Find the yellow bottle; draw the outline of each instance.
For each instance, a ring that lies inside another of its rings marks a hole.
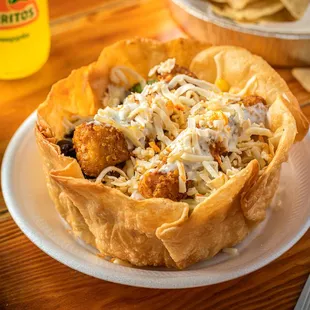
[[[47,0],[0,0],[0,79],[16,79],[26,77],[39,70],[48,59],[50,47],[50,33],[48,19],[48,5]]]

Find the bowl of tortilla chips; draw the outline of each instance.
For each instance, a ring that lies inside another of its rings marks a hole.
[[[272,65],[281,66],[301,66],[310,64],[310,12],[309,1],[303,0],[282,1],[278,0],[267,1],[263,0],[219,0],[215,1],[199,0],[171,0],[168,2],[173,17],[190,36],[208,43],[216,45],[236,45],[246,48],[256,54],[261,56]]]
[[[215,0],[210,2],[212,10],[217,14],[231,19],[237,21],[251,22],[258,23],[266,20],[269,21],[274,21],[281,22],[297,20],[301,19],[304,15],[309,5],[309,0],[238,0]]]

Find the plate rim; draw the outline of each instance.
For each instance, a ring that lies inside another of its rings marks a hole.
[[[228,21],[227,22],[223,19],[213,19],[203,13],[200,9],[196,7],[192,4],[187,1],[189,0],[168,0],[172,3],[185,11],[196,18],[205,22],[211,23],[215,25],[226,29],[235,31],[247,34],[270,38],[276,38],[286,40],[310,40],[310,33],[293,33],[283,32],[283,33],[275,31],[273,32],[266,32],[262,30],[257,29],[253,29],[239,26]]]
[[[227,272],[223,275],[217,277],[215,281],[210,280],[205,274],[198,275],[194,277],[187,278],[155,278],[145,277],[136,274],[134,280],[131,273],[124,273],[124,267],[115,265],[115,270],[108,270],[103,267],[99,275],[88,268],[84,261],[71,253],[55,244],[37,229],[33,227],[29,222],[20,215],[19,207],[14,197],[14,191],[10,189],[11,180],[11,169],[13,165],[12,159],[17,151],[19,143],[28,132],[28,130],[33,130],[37,117],[35,110],[22,124],[17,130],[11,139],[9,144],[6,149],[3,159],[1,173],[1,184],[5,203],[13,219],[17,225],[28,238],[40,249],[48,255],[63,264],[75,270],[96,278],[120,284],[129,285],[137,287],[164,289],[177,289],[199,287],[215,284],[235,279],[253,272],[267,265],[279,257],[297,243],[310,227],[310,219],[302,226],[296,235],[274,253],[267,258],[259,261],[246,267],[243,267],[237,271],[231,271]],[[69,261],[62,258],[63,256],[71,256]],[[305,138],[310,140],[310,131]],[[187,272],[185,270],[178,272]]]

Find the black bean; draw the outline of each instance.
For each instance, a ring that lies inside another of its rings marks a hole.
[[[122,162],[115,165],[115,166],[120,169],[123,169],[126,163],[126,161],[124,161]]]
[[[83,174],[86,180],[87,179],[91,179],[89,180],[93,179],[97,179],[95,177],[89,176],[84,173]]]
[[[63,155],[71,157],[76,158],[76,155],[73,144],[71,140],[59,140],[57,143],[57,144],[60,148],[61,152]]]
[[[116,177],[117,178],[121,177],[120,176],[120,172],[119,174],[117,171],[111,171],[107,173],[107,175]]]

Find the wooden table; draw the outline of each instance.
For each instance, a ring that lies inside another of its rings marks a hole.
[[[150,309],[292,309],[296,303],[310,270],[310,231],[291,249],[271,264],[249,275],[217,285],[193,289],[171,290],[145,289],[120,285],[99,280],[70,269],[48,256],[31,243],[15,224],[7,210],[0,192],[0,309]],[[131,0],[100,0],[74,1],[50,0],[50,7],[52,38],[52,48],[49,60],[39,72],[26,79],[6,82],[0,80],[0,161],[2,159],[5,149],[14,132],[28,115],[43,101],[53,83],[69,74],[72,69],[88,64],[96,59],[103,47],[117,40],[137,36],[142,36],[165,40],[180,36],[185,36],[171,18],[164,1],[154,0],[145,1]],[[310,96],[291,75],[290,70],[282,69],[278,71],[288,83],[301,104],[310,101]],[[303,110],[310,119],[310,106]]]

